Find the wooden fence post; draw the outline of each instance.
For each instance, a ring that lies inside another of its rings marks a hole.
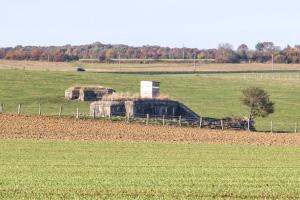
[[[60,105],[59,110],[59,114],[58,114],[60,118],[62,114],[62,108],[63,110],[62,105]]]
[[[76,113],[76,119],[79,119],[79,108],[77,106]]]
[[[39,104],[39,112],[38,113],[40,117],[41,115],[41,104]]]
[[[223,118],[222,120],[221,118],[221,127],[223,131],[224,129]]]
[[[296,122],[295,127],[295,133],[298,133],[298,122]]]
[[[17,111],[18,115],[20,115],[21,109],[21,104],[18,104],[18,108]]]
[[[165,126],[165,115],[161,116],[164,118],[162,118],[163,122],[163,126]]]
[[[178,122],[179,124],[180,127],[182,125],[181,120],[182,122],[182,116],[180,114]]]
[[[199,127],[201,130],[202,126],[202,117],[200,117],[199,123]]]
[[[1,103],[0,106],[0,113],[1,115],[4,111],[4,104]]]
[[[146,125],[149,125],[149,114],[147,114]]]
[[[271,133],[273,133],[273,121],[271,121]]]

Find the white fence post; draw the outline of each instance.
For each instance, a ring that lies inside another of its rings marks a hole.
[[[147,114],[146,125],[149,125],[149,114]]]
[[[202,126],[202,117],[200,117],[199,123],[199,127],[201,130]]]
[[[18,107],[17,112],[19,116],[21,112],[21,104],[18,104]]]
[[[222,120],[221,118],[221,127],[223,131],[224,129],[223,118]]]
[[[79,119],[79,108],[77,106],[76,113],[76,119]]]
[[[271,121],[270,125],[271,123],[271,133],[273,133],[273,121]]]
[[[247,124],[247,130],[250,131],[250,119],[248,117]]]
[[[126,119],[127,118],[126,122],[127,120],[127,123],[130,123],[130,113],[128,111]]]
[[[182,116],[180,114],[179,119],[179,121],[178,122],[180,127],[182,125],[181,120],[182,122]]]
[[[39,104],[39,112],[38,113],[40,117],[41,115],[41,104]]]
[[[62,113],[62,109],[63,109],[62,105],[60,105],[59,110],[59,115],[58,113],[59,117],[61,117]]]
[[[92,115],[93,119],[94,121],[96,117],[96,109],[94,107]]]

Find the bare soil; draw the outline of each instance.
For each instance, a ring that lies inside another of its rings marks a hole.
[[[88,140],[111,141],[136,141],[151,142],[174,143],[194,143],[217,144],[246,144],[269,145],[291,145],[295,146],[300,145],[300,134],[280,134],[228,131],[211,130],[192,128],[170,127],[157,126],[138,124],[129,124],[125,122],[115,122],[95,120],[79,120],[63,118],[45,117],[22,116],[6,115],[0,115],[0,139],[14,139],[18,138],[35,139],[66,140]]]

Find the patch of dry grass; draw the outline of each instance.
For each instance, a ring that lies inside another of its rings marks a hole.
[[[141,98],[140,94],[136,93],[125,92],[121,92],[119,93],[115,93],[103,96],[102,100],[105,101],[127,101],[132,100],[132,101],[145,99],[146,98]],[[162,100],[169,100],[170,98],[166,95],[162,95],[153,99]]]
[[[52,62],[30,61],[22,61],[0,60],[0,69],[7,69],[30,70],[55,71],[76,71],[76,67],[82,67],[86,69],[91,72],[205,72],[210,71],[214,72],[221,71],[261,71],[272,70],[272,65],[269,63],[257,63],[225,64],[215,64],[197,63],[196,69],[192,63],[162,63],[140,64],[135,64],[121,63],[121,65],[117,64],[97,63],[65,62]],[[300,64],[274,64],[274,70],[300,70]]]

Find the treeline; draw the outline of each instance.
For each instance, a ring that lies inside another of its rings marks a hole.
[[[35,46],[20,46],[5,48],[0,48],[0,59],[17,60],[31,60],[38,61],[61,62],[75,61],[81,59],[95,59],[101,62],[108,62],[112,59],[163,59],[211,59],[218,63],[231,63],[252,62],[259,63],[270,62],[273,58],[275,63],[300,63],[300,44],[293,47],[289,46],[283,49],[278,48],[271,42],[262,42],[257,44],[254,50],[250,49],[247,45],[243,44],[236,49],[235,49],[229,44],[220,44],[216,49],[205,49],[201,50],[194,48],[174,48],[155,46],[149,46],[135,47],[124,45],[113,45],[97,42],[89,45],[70,46],[72,45],[43,47]]]

